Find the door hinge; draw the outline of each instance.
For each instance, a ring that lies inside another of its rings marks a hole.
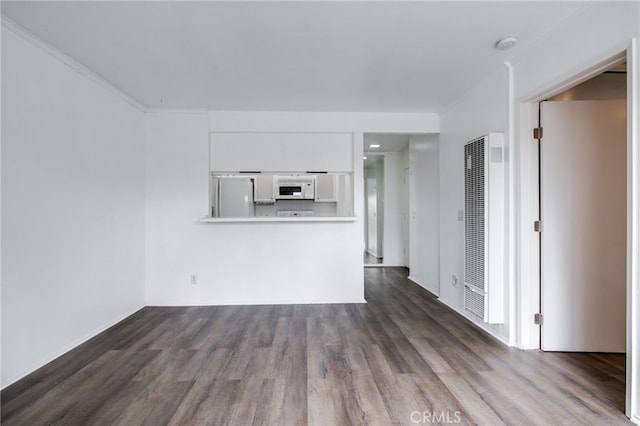
[[[536,139],[542,139],[543,135],[543,129],[542,127],[538,127],[533,129],[533,138]]]
[[[542,232],[543,224],[541,220],[537,220],[535,221],[534,222],[534,231],[539,233]]]
[[[537,313],[535,314],[534,315],[534,324],[539,325],[543,325],[543,316],[541,313]]]

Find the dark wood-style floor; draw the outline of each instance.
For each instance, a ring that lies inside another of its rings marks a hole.
[[[378,264],[382,264],[383,262],[383,258],[374,256],[367,252],[364,252],[364,263],[365,265]]]
[[[3,425],[30,425],[53,424],[86,425],[119,424],[124,425],[275,424],[282,425],[417,424],[450,423],[491,425],[520,424],[624,424],[624,355],[547,353],[509,348],[497,342],[406,279],[406,270],[398,268],[366,269],[366,304],[146,308],[4,390],[1,395]]]

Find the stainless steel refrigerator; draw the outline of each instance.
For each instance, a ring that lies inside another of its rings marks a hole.
[[[254,192],[254,182],[252,178],[246,177],[228,177],[221,176],[213,178],[214,200],[214,216],[223,218],[226,217],[230,218],[237,217],[251,217],[255,216]]]

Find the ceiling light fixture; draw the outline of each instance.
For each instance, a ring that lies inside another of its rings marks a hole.
[[[380,144],[371,144],[370,143],[369,148],[379,148],[380,146]]]
[[[499,50],[506,50],[510,49],[516,45],[518,41],[518,37],[514,35],[507,35],[498,40],[495,44],[495,48]]]
[[[366,160],[368,158],[365,156],[364,155],[363,160]]]

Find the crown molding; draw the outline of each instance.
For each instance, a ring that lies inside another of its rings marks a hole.
[[[191,109],[179,109],[169,108],[153,107],[145,108],[145,112],[151,114],[196,114],[194,115],[208,114],[210,110],[197,108]]]
[[[78,73],[110,92],[129,104],[142,112],[147,112],[147,108],[135,99],[107,80],[89,68],[83,65],[60,50],[44,41],[23,27],[4,15],[1,15],[1,22],[2,27],[12,32],[31,44],[47,53]]]

